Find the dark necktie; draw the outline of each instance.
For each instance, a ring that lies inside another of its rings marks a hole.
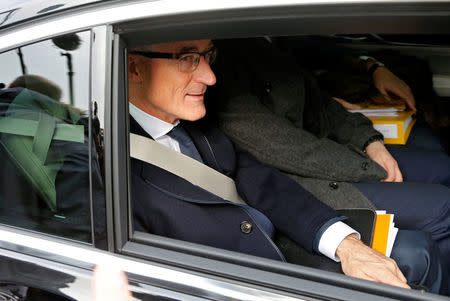
[[[199,153],[192,140],[184,129],[180,126],[175,126],[171,131],[167,133],[167,135],[176,140],[179,144],[181,153],[194,159],[202,163],[203,163],[203,161]]]

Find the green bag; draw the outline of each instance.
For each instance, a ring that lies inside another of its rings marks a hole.
[[[4,116],[0,116],[0,143],[16,166],[22,172],[45,202],[51,211],[56,213],[57,209],[55,179],[64,161],[64,153],[52,148],[52,140],[59,140],[84,143],[84,126],[76,124],[81,117],[78,111],[37,92],[23,88],[10,104]]]

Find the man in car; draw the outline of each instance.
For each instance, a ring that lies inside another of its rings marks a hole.
[[[233,179],[240,195],[246,204],[235,204],[154,165],[135,159],[131,160],[133,210],[135,230],[141,231],[277,260],[285,259],[273,241],[276,230],[281,232],[311,252],[315,251],[341,263],[343,272],[347,275],[408,288],[407,281],[395,262],[363,244],[359,239],[358,233],[342,222],[345,218],[321,202],[292,180],[275,169],[261,164],[250,155],[235,147],[220,130],[201,120],[205,115],[204,95],[208,86],[215,85],[216,78],[209,65],[215,59],[215,50],[210,40],[195,40],[146,46],[131,50],[128,56],[128,81],[130,108],[130,132],[150,138],[176,151],[183,153]],[[436,248],[425,233],[417,232],[399,233],[392,256],[402,261],[410,283],[424,285],[434,292],[445,289],[444,276]]]
[[[248,151],[259,160],[288,174],[307,190],[333,208],[344,208],[373,207],[395,214],[395,224],[403,229],[425,231],[430,233],[440,248],[443,262],[450,257],[450,158],[443,152],[431,151],[410,147],[387,149],[383,143],[383,136],[373,128],[372,122],[361,114],[349,113],[322,90],[313,76],[296,64],[293,56],[278,49],[274,44],[262,39],[241,39],[225,41],[219,45],[221,56],[216,68],[221,77],[217,94],[218,104],[222,106],[220,112],[220,127],[235,144]],[[234,51],[238,46],[247,49],[245,53]]]

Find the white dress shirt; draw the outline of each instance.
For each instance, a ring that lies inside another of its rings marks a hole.
[[[129,110],[130,114],[139,125],[156,141],[176,151],[181,153],[178,141],[167,135],[173,128],[179,124],[179,120],[174,124],[170,124],[144,112],[129,102]],[[355,232],[360,237],[359,233],[344,223],[339,221],[333,224],[325,230],[320,239],[318,249],[324,255],[339,263],[339,259],[336,255],[336,251],[339,245],[345,237]]]
[[[167,135],[173,128],[179,124],[179,121],[177,121],[173,124],[163,121],[141,110],[129,102],[129,113],[140,126],[156,141],[180,153],[181,153],[180,148],[178,141],[174,139]]]

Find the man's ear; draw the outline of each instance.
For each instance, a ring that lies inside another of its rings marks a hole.
[[[138,62],[138,58],[134,55],[129,53],[128,58],[128,78],[129,82],[138,83],[142,83],[142,79],[141,74],[140,65]]]

